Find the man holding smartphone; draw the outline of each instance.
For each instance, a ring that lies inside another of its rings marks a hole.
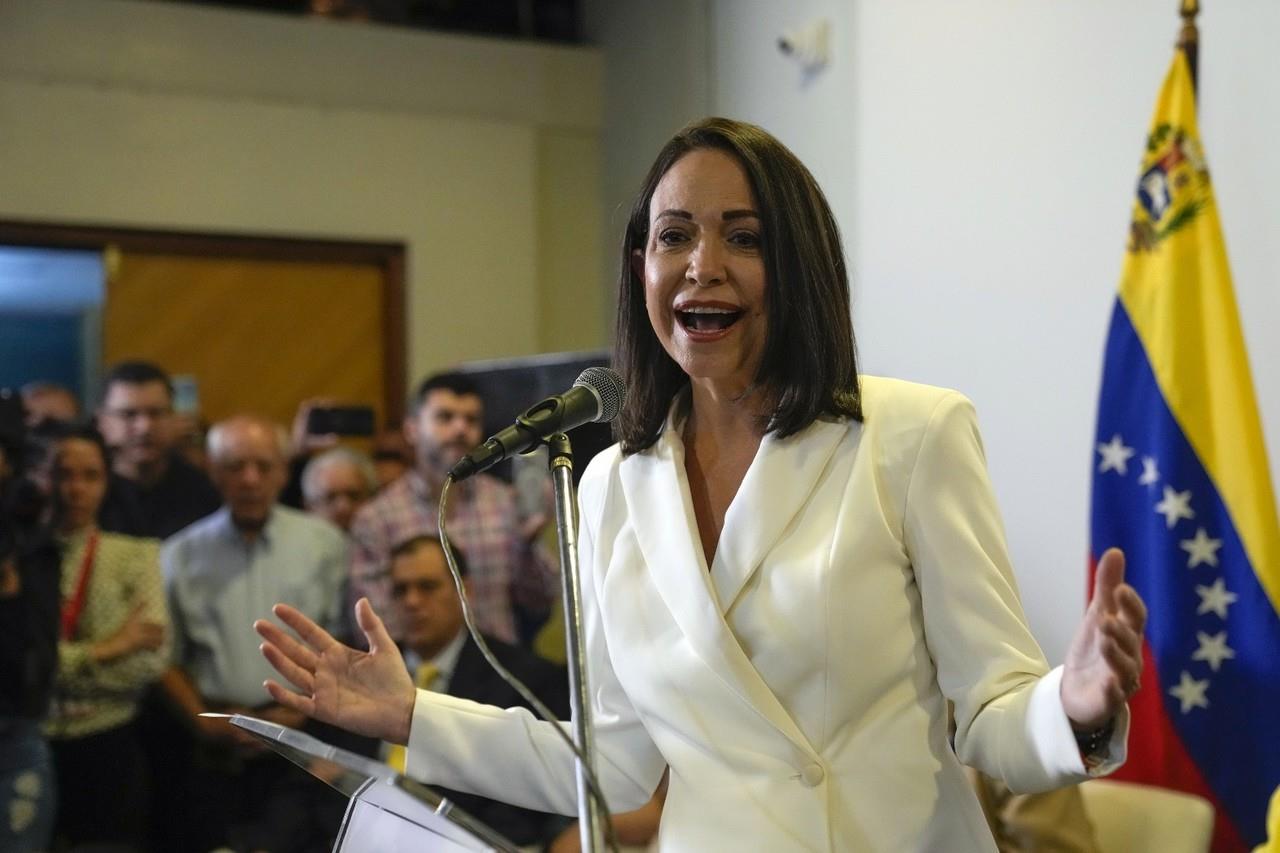
[[[418,387],[405,422],[406,437],[416,450],[416,466],[381,492],[358,512],[352,525],[351,602],[366,595],[395,637],[400,638],[402,625],[395,608],[391,607],[390,556],[395,545],[419,535],[437,536],[437,509],[442,485],[452,464],[482,441],[483,403],[476,385],[462,374],[439,374],[427,378]],[[554,563],[535,541],[549,519],[543,512],[521,516],[514,488],[495,477],[481,473],[451,488],[448,521],[448,534],[470,558],[470,599],[479,629],[509,643],[519,643],[518,610],[525,610],[531,617],[544,616],[560,590]]]

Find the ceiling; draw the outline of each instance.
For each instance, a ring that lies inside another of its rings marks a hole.
[[[500,37],[576,43],[581,41],[579,0],[167,0],[177,2],[326,18],[339,21],[367,22],[415,28],[461,32]]]

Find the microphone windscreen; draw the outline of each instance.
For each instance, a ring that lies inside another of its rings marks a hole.
[[[584,386],[594,391],[601,404],[599,416],[593,418],[594,422],[605,423],[612,421],[619,414],[626,391],[625,385],[619,374],[611,368],[603,367],[587,367],[574,382],[574,386]]]

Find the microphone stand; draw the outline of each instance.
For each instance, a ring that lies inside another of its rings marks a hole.
[[[549,454],[548,463],[552,475],[556,502],[556,518],[562,578],[571,708],[574,727],[574,740],[587,764],[581,759],[576,760],[579,829],[582,849],[591,853],[599,853],[605,849],[600,804],[591,794],[587,778],[588,767],[594,775],[596,765],[591,721],[590,698],[583,655],[583,624],[580,602],[581,580],[578,560],[577,537],[578,516],[573,479],[573,457],[569,438],[563,433],[556,433],[547,439]]]

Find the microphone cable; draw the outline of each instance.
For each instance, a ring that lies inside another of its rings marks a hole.
[[[464,621],[471,637],[492,669],[530,705],[541,719],[551,724],[552,728],[571,750],[583,768],[589,791],[599,808],[606,847],[612,853],[618,853],[618,847],[607,802],[592,767],[579,747],[573,740],[566,729],[546,705],[537,698],[528,687],[502,665],[496,658],[475,625],[471,608],[445,524],[447,497],[455,478],[450,474],[444,480],[439,503],[437,525],[449,569],[461,603]]]

